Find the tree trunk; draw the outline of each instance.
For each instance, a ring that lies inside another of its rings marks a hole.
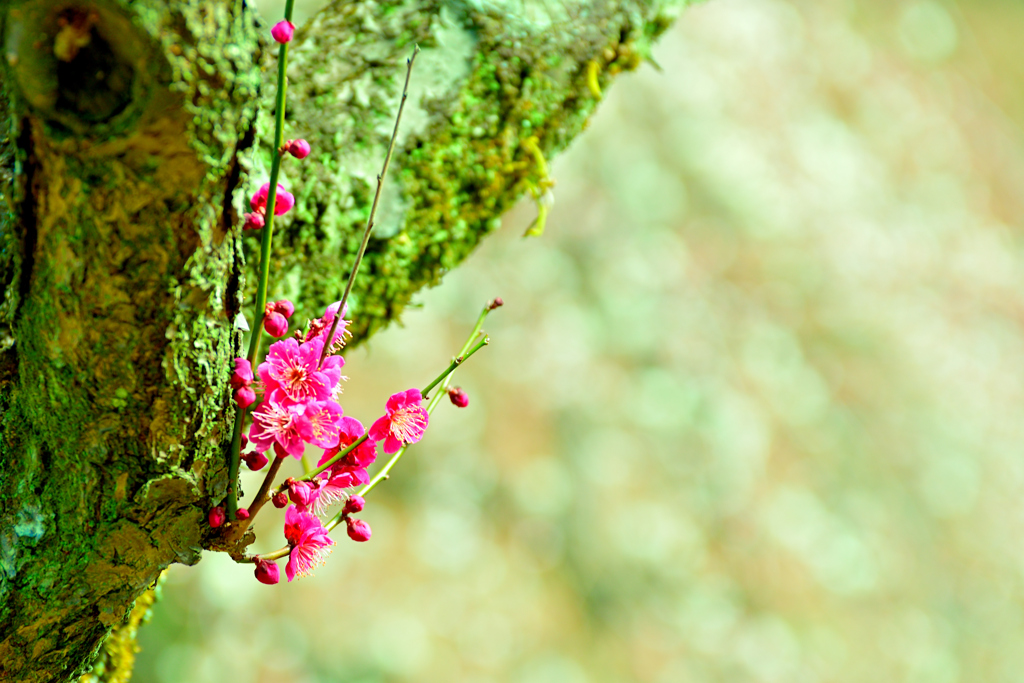
[[[125,624],[137,599],[171,562],[193,564],[214,541],[204,518],[227,491],[226,447],[231,437],[230,367],[243,339],[232,323],[243,307],[246,274],[239,212],[265,173],[270,150],[251,141],[269,139],[270,93],[259,91],[271,70],[262,57],[258,20],[245,3],[234,1],[35,0],[3,3],[4,98],[10,127],[0,150],[0,289],[0,680],[66,681],[89,669],[109,631]],[[364,338],[396,317],[413,294],[462,260],[519,196],[548,187],[544,161],[580,132],[612,74],[635,66],[684,1],[612,0],[587,4],[407,2],[335,2],[296,35],[290,69],[289,134],[311,142],[314,155],[283,170],[298,203],[275,235],[273,292],[296,300],[300,320],[338,298],[367,213],[404,67],[414,42],[424,48],[375,237],[353,296],[357,335]]]

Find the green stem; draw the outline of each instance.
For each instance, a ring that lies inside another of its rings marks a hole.
[[[368,439],[368,431],[351,444],[337,454],[321,466],[302,477],[301,481],[310,481],[325,471],[352,451]],[[283,490],[283,487],[279,487],[279,490]]]
[[[430,392],[435,386],[443,381],[460,365],[464,362],[481,348],[489,343],[489,337],[485,337],[465,355],[461,355],[455,358],[444,372],[443,372],[421,391],[421,396],[426,399]]]
[[[285,459],[285,456],[277,456],[271,463],[259,490],[253,500],[248,509],[250,516],[247,521],[250,525],[255,516],[270,498],[269,491],[275,477]]]
[[[255,370],[257,355],[263,330],[269,275],[274,213],[276,204],[277,184],[280,172],[287,85],[287,65],[288,43],[282,43],[279,48],[274,141],[265,222],[261,237],[261,251],[260,274],[257,292],[255,316],[247,356],[251,367]],[[241,439],[245,410],[239,408],[235,421],[232,442],[229,453],[229,483],[227,501],[228,520],[234,520],[237,507],[237,481],[239,469]],[[285,19],[291,22],[294,0],[286,0]]]
[[[241,434],[246,410],[238,408],[236,414],[232,441],[229,452],[229,478],[228,493],[226,503],[227,520],[234,520],[237,509],[237,486],[240,462]]]
[[[318,362],[318,368],[322,366],[330,350],[330,342],[333,338],[340,321],[344,315],[346,305],[374,226],[374,219],[382,189],[396,141],[403,110],[408,96],[408,88],[415,59],[419,52],[419,48],[416,44],[412,55],[407,61],[407,71],[401,99],[393,130],[381,172],[377,177],[377,185],[370,212],[357,255],[343,294]]]

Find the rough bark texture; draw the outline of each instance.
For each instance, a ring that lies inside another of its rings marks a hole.
[[[3,104],[10,117],[0,153],[0,431],[0,681],[65,681],[83,673],[96,659],[108,632],[125,624],[137,600],[171,562],[194,563],[211,543],[204,512],[226,491],[225,447],[230,438],[228,373],[241,341],[231,322],[243,307],[246,279],[238,212],[268,166],[267,146],[250,152],[251,140],[269,136],[269,108],[257,115],[260,85],[274,65],[262,64],[258,22],[251,9],[237,1],[37,0],[3,3]],[[412,295],[464,258],[519,195],[545,181],[527,140],[534,137],[545,155],[554,154],[580,132],[599,98],[596,91],[617,71],[635,66],[681,4],[623,0],[568,5],[408,2],[335,2],[297,35],[291,70],[290,135],[310,139],[315,155],[284,170],[299,202],[275,241],[276,293],[296,299],[299,319],[337,298],[366,216],[406,57],[415,42],[425,48],[390,187],[353,301],[362,338],[395,318]]]

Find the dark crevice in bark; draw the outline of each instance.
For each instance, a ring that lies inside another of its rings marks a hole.
[[[20,267],[19,292],[19,310],[29,295],[35,260],[35,251],[38,237],[37,226],[36,200],[34,182],[38,165],[33,150],[31,126],[26,119],[22,122],[18,145],[25,153],[26,157],[23,168],[24,197],[19,208],[23,249]],[[18,310],[13,317],[18,318]]]

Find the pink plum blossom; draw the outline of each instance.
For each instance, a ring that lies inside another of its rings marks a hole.
[[[286,539],[291,547],[286,568],[287,581],[291,581],[297,576],[302,577],[310,574],[314,568],[322,562],[329,549],[334,543],[318,518],[311,513],[299,511],[294,505],[287,508],[284,531]]]
[[[312,435],[308,441],[312,444],[324,448],[332,448],[338,444],[339,436],[338,423],[342,418],[342,407],[332,400],[308,402],[305,415],[312,426]]]
[[[336,446],[326,450],[318,463],[320,467],[364,435],[365,429],[357,419],[345,416],[341,418],[337,426],[339,439]],[[332,466],[332,470],[347,466],[366,467],[376,461],[376,445],[372,440],[367,439],[343,458]]]
[[[281,403],[296,403],[330,399],[336,381],[332,375],[318,370],[317,366],[322,345],[316,341],[300,344],[294,337],[274,343],[270,346],[265,361],[259,365],[258,371],[265,388],[266,395],[274,397]]]
[[[323,342],[326,338],[334,321],[340,302],[335,302],[327,307],[323,316],[310,322],[310,327],[305,337],[305,341],[319,339]],[[351,334],[346,329],[349,321],[345,320],[344,316],[348,311],[347,305],[342,319],[339,323],[331,342],[331,347],[343,346],[345,338]]]
[[[322,475],[330,478],[318,480],[321,482],[315,502],[315,508],[317,512],[323,512],[332,505],[348,498],[347,490],[355,486],[361,486],[369,482],[369,475],[364,467],[347,467],[340,470],[333,469]]]
[[[416,443],[421,439],[429,421],[429,416],[422,404],[422,396],[418,389],[414,388],[392,395],[386,403],[386,414],[373,423],[369,432],[370,438],[377,442],[384,441],[384,453],[389,454],[394,453],[405,444]]]
[[[312,437],[313,427],[304,414],[304,405],[283,405],[271,397],[263,401],[252,413],[253,422],[249,431],[249,438],[258,452],[264,452],[272,446],[280,446],[281,450],[297,459],[301,458],[304,448],[304,443]]]

